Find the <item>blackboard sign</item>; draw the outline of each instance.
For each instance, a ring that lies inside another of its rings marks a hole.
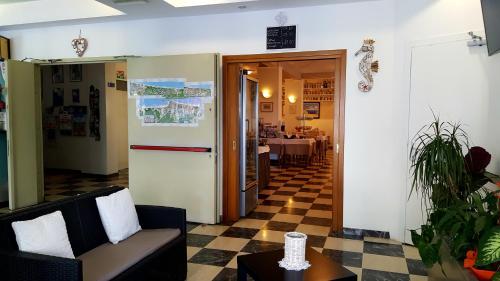
[[[292,26],[268,27],[267,29],[267,49],[281,49],[296,48],[296,25]]]

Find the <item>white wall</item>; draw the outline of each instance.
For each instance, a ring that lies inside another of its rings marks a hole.
[[[381,0],[305,8],[285,9],[291,24],[298,24],[298,47],[293,51],[304,51],[330,49],[348,49],[346,97],[344,224],[348,227],[390,231],[395,239],[403,239],[404,212],[406,200],[408,113],[409,42],[451,33],[463,33],[473,29],[483,29],[479,7],[479,0]],[[13,57],[59,58],[75,56],[69,42],[77,36],[80,28],[90,43],[86,56],[126,55],[150,55],[217,52],[227,54],[267,53],[265,46],[265,31],[267,26],[275,25],[274,17],[280,10],[205,16],[66,26],[2,32],[13,40]],[[362,76],[357,72],[359,59],[353,56],[367,36],[377,40],[375,58],[380,60],[381,72],[375,75],[375,88],[366,94],[358,92],[357,83]],[[32,42],[45,42],[38,45]]]
[[[484,34],[482,14],[479,0],[421,0],[419,1],[397,1],[397,30],[396,60],[400,62],[396,67],[397,91],[402,94],[396,97],[395,103],[410,105],[412,112],[408,115],[408,107],[399,108],[398,115],[408,117],[400,120],[399,127],[406,130],[406,135],[401,135],[401,142],[406,147],[406,140],[413,137],[415,128],[421,125],[422,120],[429,120],[431,116],[429,106],[447,121],[462,122],[470,135],[472,144],[485,147],[493,156],[488,170],[496,173],[500,173],[500,128],[498,127],[500,99],[498,72],[500,68],[500,56],[486,57],[486,47],[468,49],[465,45],[466,32],[473,31],[477,34]],[[413,195],[407,207],[404,228],[411,229],[421,220],[419,200]],[[413,71],[422,73],[422,63],[426,58],[420,54],[426,54],[438,56],[434,61],[436,68],[429,62],[428,67],[434,68],[426,73],[427,77],[432,77],[437,80],[422,82],[423,77],[416,77],[413,72],[413,79],[410,85],[410,69],[413,64]],[[402,209],[406,205],[409,194],[409,174],[401,174],[408,189],[401,197]],[[408,148],[401,155],[401,162],[408,167]],[[452,93],[453,100],[447,103],[443,100]],[[421,87],[434,84],[433,89],[427,91]],[[439,64],[445,64],[451,69],[448,71]],[[443,73],[431,75],[439,68]],[[412,92],[411,105],[409,98],[410,88]],[[413,47],[413,61],[410,60]],[[447,57],[441,57],[445,52]],[[447,75],[451,79],[444,79]],[[439,88],[446,89],[439,92]],[[438,42],[449,42],[443,44]],[[477,83],[482,81],[487,83]]]
[[[64,66],[64,84],[52,84],[52,76],[50,66],[46,66],[42,67],[43,91],[43,105],[44,115],[46,108],[53,106],[53,97],[52,92],[54,88],[64,88],[64,106],[76,105],[87,106],[86,136],[61,136],[58,129],[54,140],[49,140],[45,131],[44,135],[44,168],[65,169],[81,171],[86,173],[99,174],[107,174],[106,159],[106,122],[104,84],[104,64],[86,64],[82,66],[82,82],[69,82],[69,65]],[[91,85],[100,90],[101,132],[101,141],[96,141],[94,137],[89,137],[89,88]],[[72,89],[80,89],[80,103],[73,103],[72,98]]]

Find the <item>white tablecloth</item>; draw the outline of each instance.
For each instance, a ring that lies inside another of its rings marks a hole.
[[[270,152],[270,147],[266,145],[267,146],[259,146],[258,149],[258,154],[262,154],[265,153]]]
[[[318,141],[327,141],[328,139],[328,137],[326,136],[317,136],[316,139]]]
[[[266,140],[268,144],[304,144],[313,145],[316,141],[313,139],[288,139],[274,138],[270,138]]]
[[[267,140],[267,144],[283,144],[285,147],[285,154],[290,155],[295,155],[299,156],[302,155],[311,157],[314,151],[315,141],[314,139],[288,139],[272,138]]]

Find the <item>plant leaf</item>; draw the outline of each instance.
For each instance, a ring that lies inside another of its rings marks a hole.
[[[412,230],[410,231],[411,233],[411,238],[414,245],[417,246],[420,242],[422,239],[422,237],[418,234],[416,230]]]
[[[477,258],[476,265],[483,266],[491,264],[500,261],[500,227],[497,226],[488,232],[481,240],[479,246],[478,256]]]
[[[427,268],[431,267],[436,263],[440,261],[438,245],[432,244],[425,244],[421,243],[418,248],[422,259],[422,261]]]
[[[500,281],[500,271],[498,272],[496,272],[492,278],[492,280],[490,281]]]
[[[475,225],[474,229],[475,233],[477,233],[479,234],[485,227],[487,223],[488,218],[483,216],[481,217],[480,217],[475,221]]]

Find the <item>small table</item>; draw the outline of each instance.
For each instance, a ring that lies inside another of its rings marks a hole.
[[[348,281],[356,281],[358,276],[311,248],[306,248],[306,259],[311,265],[308,269],[301,271],[289,271],[279,267],[278,263],[284,256],[284,249],[274,251],[245,255],[237,256],[238,276],[238,281],[247,281],[247,274],[257,281],[263,281],[267,280],[278,281],[282,280],[293,281],[333,280]]]

